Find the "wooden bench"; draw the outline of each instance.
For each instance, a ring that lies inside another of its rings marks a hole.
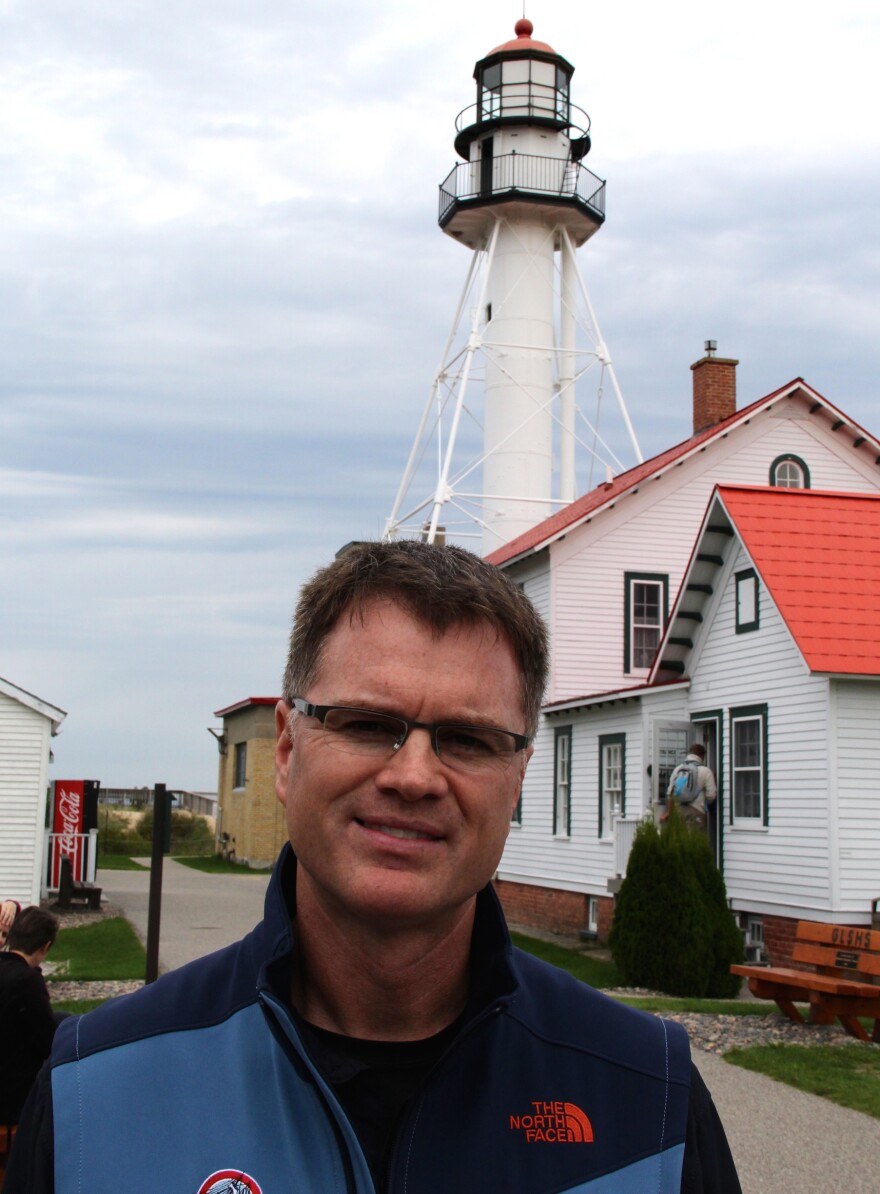
[[[801,1023],[805,1021],[794,1001],[810,1003],[809,1022],[815,1024],[832,1024],[837,1017],[847,1032],[858,1039],[880,1041],[880,931],[805,921],[799,921],[793,951],[793,961],[812,965],[814,970],[791,968],[731,965],[731,973],[746,977],[749,989],[757,998],[773,999],[787,1017]],[[858,1017],[874,1019],[873,1035],[869,1037]]]
[[[90,883],[73,880],[71,861],[69,857],[63,856],[61,860],[57,906],[63,909],[69,909],[72,903],[87,903],[90,909],[99,910],[102,888]]]

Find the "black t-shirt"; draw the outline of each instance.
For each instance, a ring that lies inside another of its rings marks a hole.
[[[441,1032],[423,1040],[389,1042],[346,1037],[317,1027],[296,1017],[306,1047],[316,1066],[340,1100],[354,1128],[371,1170],[377,1190],[385,1191],[391,1159],[391,1148],[396,1128],[404,1107],[453,1040],[461,1024],[457,1020]]]
[[[386,1192],[394,1136],[403,1108],[457,1034],[460,1020],[430,1038],[409,1042],[387,1042],[349,1038],[316,1027],[296,1017],[310,1056],[345,1108],[369,1164],[377,1191]],[[689,1108],[681,1188],[681,1194],[741,1194],[741,1188],[721,1122],[709,1092],[698,1070],[692,1063]]]

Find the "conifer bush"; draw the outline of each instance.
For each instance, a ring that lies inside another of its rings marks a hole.
[[[627,867],[627,873],[618,895],[609,942],[613,958],[628,984],[658,990],[672,995],[692,997],[720,997],[736,995],[740,980],[729,973],[729,965],[742,959],[742,938],[728,907],[724,881],[713,860],[706,834],[688,829],[674,807],[660,830],[650,820],[638,828]]]

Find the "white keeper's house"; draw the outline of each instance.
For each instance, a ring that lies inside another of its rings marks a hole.
[[[689,739],[705,742],[720,792],[709,834],[733,904],[755,955],[765,949],[772,962],[784,958],[798,917],[852,924],[870,924],[872,900],[880,896],[880,649],[845,655],[844,625],[852,623],[869,588],[877,543],[866,530],[880,506],[880,442],[800,379],[736,411],[735,361],[709,355],[693,365],[693,433],[689,439],[599,486],[487,557],[523,586],[551,626],[552,672],[535,748],[497,878],[498,891],[512,921],[606,936],[635,828],[652,811]],[[809,562],[811,585],[829,593],[828,603],[792,603],[782,593],[775,556]],[[838,540],[833,564],[822,550],[808,551],[810,522],[829,509],[825,545]],[[825,655],[812,654],[807,642],[821,609]],[[745,520],[747,508],[771,523],[765,540]],[[857,508],[860,512],[864,534],[846,535],[845,523]]]
[[[44,857],[48,793],[48,770],[51,741],[66,716],[66,712],[0,677],[0,899],[14,899],[24,906],[39,903]]]

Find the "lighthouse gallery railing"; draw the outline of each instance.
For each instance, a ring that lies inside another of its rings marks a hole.
[[[439,223],[443,223],[450,210],[457,201],[490,200],[501,195],[519,192],[577,200],[604,219],[605,182],[582,165],[568,159],[513,153],[491,158],[491,181],[488,161],[462,162],[455,166],[439,188]]]

